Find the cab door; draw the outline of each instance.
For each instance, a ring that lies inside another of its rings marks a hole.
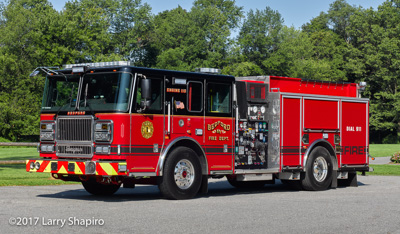
[[[189,138],[203,147],[204,143],[204,80],[200,78],[194,79],[190,77],[170,77],[172,78],[167,78],[173,82],[168,83],[166,89],[166,100],[168,109],[166,115],[166,128],[168,134],[166,144],[173,140],[178,139],[182,137]]]
[[[159,156],[163,146],[165,134],[164,133],[165,126],[164,103],[164,85],[165,81],[163,76],[157,76],[149,74],[136,74],[135,91],[134,99],[132,103],[131,124],[131,133],[130,156],[127,157],[127,168],[130,173],[156,173],[157,164],[159,159]],[[141,84],[144,79],[150,80],[150,100],[143,100],[142,95],[142,89]],[[148,106],[144,107],[142,103],[143,101],[147,101]]]
[[[234,161],[233,155],[234,143],[233,135],[234,129],[234,124],[232,100],[232,83],[224,83],[217,81],[207,81],[206,88],[205,122],[205,146],[208,162],[209,172],[214,174],[232,172]]]

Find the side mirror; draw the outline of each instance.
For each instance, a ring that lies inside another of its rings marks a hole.
[[[145,109],[151,105],[151,80],[149,79],[142,79],[141,82],[141,108]]]
[[[142,91],[141,95],[142,99],[150,99],[151,97],[151,80],[149,79],[143,79],[141,82],[141,93]]]

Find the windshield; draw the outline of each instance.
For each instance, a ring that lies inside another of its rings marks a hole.
[[[128,107],[132,78],[131,73],[120,73],[114,72],[112,73],[99,73],[87,74],[83,76],[83,81],[81,86],[79,103],[78,106],[79,110],[88,111],[127,111]],[[46,83],[42,107],[42,111],[74,111],[78,94],[79,80],[79,76],[70,76],[64,77],[59,76],[55,77],[49,77],[46,79]]]
[[[63,110],[70,111],[75,109],[76,100],[78,92],[79,83],[79,79],[80,79],[79,75],[67,75],[65,76],[51,76],[46,78],[45,88],[43,98],[42,107],[42,111],[56,111]]]
[[[130,73],[118,73],[112,72],[114,73],[88,74],[84,76],[80,100],[80,106],[79,110],[90,110],[90,109],[98,111],[127,111],[128,107],[130,91],[131,87],[132,77]]]

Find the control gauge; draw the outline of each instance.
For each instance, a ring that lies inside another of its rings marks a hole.
[[[265,106],[261,106],[261,113],[264,114],[266,110]]]
[[[254,106],[253,108],[253,112],[256,113],[258,109],[257,106]]]

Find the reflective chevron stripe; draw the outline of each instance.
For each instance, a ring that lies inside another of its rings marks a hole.
[[[42,172],[60,174],[81,175],[85,175],[86,162],[67,161],[47,160],[31,160],[26,160],[26,172]],[[127,175],[127,172],[119,172],[119,166],[126,166],[126,162],[101,162],[96,162],[96,175],[103,176],[108,176]],[[30,166],[32,162],[34,164],[34,168],[32,170]],[[40,166],[38,170],[35,166],[38,162]]]

